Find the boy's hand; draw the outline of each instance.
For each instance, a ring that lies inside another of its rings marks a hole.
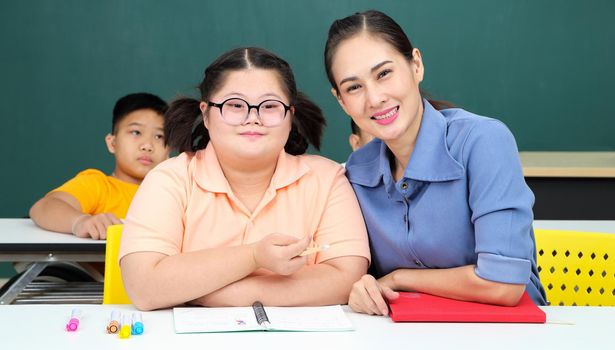
[[[107,226],[123,223],[112,213],[101,213],[94,215],[83,215],[77,218],[73,224],[72,233],[76,236],[85,238],[100,239],[106,239]]]
[[[305,250],[311,239],[308,235],[300,240],[295,237],[278,233],[274,233],[268,235],[253,245],[253,256],[258,268],[264,268],[281,275],[289,275],[297,271],[305,265],[307,261],[307,257],[302,257],[298,255]]]

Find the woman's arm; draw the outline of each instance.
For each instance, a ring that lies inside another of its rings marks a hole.
[[[425,293],[453,299],[507,306],[513,306],[518,303],[525,289],[525,284],[510,284],[491,281],[482,278],[476,275],[474,265],[469,265],[445,269],[398,269],[377,280],[367,274],[354,284],[349,300],[349,304],[354,311],[379,315],[388,315],[388,309],[385,299],[395,299],[398,295],[395,291],[412,291]]]
[[[308,265],[291,275],[285,276],[278,275],[256,276],[251,276],[243,279],[193,301],[193,303],[205,306],[242,306],[251,305],[256,299],[266,305],[275,306],[320,305],[344,304],[348,302],[348,296],[353,283],[365,273],[368,263],[367,258],[356,256],[345,256],[331,259],[319,264]]]
[[[518,303],[525,289],[525,284],[512,284],[489,281],[476,275],[474,265],[469,265],[445,269],[402,269],[396,270],[380,279],[379,281],[395,291],[416,291],[459,300],[469,301],[508,306],[513,306]]]
[[[272,234],[254,244],[231,247],[224,247],[177,254],[169,256],[155,252],[138,252],[129,254],[121,259],[120,263],[125,288],[134,305],[140,310],[150,310],[174,306],[213,292],[247,276],[257,269],[264,268],[283,275],[291,274],[302,268],[306,262],[306,258],[297,256],[309,245],[310,237],[300,239],[280,234]]]

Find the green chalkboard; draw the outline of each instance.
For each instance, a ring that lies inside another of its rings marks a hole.
[[[328,27],[333,19],[374,7],[390,14],[404,27],[415,45],[422,50],[426,68],[424,88],[437,98],[445,99],[474,112],[503,120],[513,130],[521,150],[615,150],[613,106],[615,74],[615,2],[610,0],[574,1],[541,0],[389,1],[324,0],[214,1],[190,0],[166,1],[125,1],[34,0],[4,2],[0,7],[0,105],[2,156],[0,217],[23,217],[36,199],[85,168],[94,167],[109,172],[114,160],[107,152],[103,140],[110,127],[111,109],[116,99],[129,92],[150,91],[168,100],[179,94],[192,93],[206,66],[223,51],[238,46],[264,46],[285,58],[294,66],[299,87],[324,108],[329,122],[321,154],[343,162],[351,150],[347,144],[348,120],[330,94],[322,62],[322,53]]]

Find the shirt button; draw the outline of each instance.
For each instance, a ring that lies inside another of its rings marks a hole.
[[[417,266],[422,266],[422,263],[417,259],[415,259],[414,262]]]
[[[408,188],[408,184],[404,182],[404,183],[401,184],[401,188],[404,190],[406,190]]]

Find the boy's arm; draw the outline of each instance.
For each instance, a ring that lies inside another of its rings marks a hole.
[[[113,213],[103,213],[91,216],[83,213],[79,201],[72,195],[66,192],[56,191],[47,195],[35,203],[31,208],[29,214],[33,221],[42,228],[53,231],[65,233],[71,233],[81,237],[90,237],[94,239],[106,239],[106,227],[113,224],[120,224],[121,222]]]

